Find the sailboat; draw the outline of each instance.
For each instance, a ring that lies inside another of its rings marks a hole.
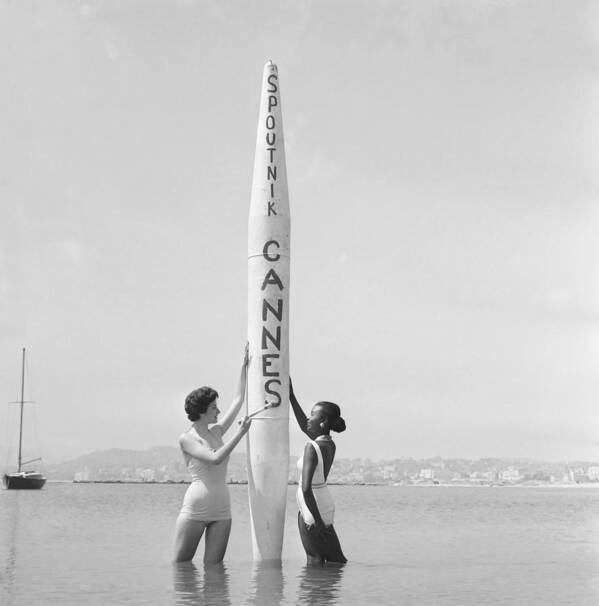
[[[23,415],[24,405],[26,402],[24,398],[25,360],[26,351],[23,347],[22,354],[21,393],[21,397],[19,402],[20,407],[19,443],[18,456],[18,468],[16,472],[8,473],[3,476],[3,483],[7,489],[40,489],[44,486],[46,479],[42,474],[34,471],[23,470],[24,466],[37,461],[41,461],[41,457],[36,458],[25,461],[22,460]]]

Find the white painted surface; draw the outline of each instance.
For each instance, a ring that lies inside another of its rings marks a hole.
[[[247,399],[249,414],[257,412],[267,404],[271,405],[267,413],[257,415],[247,435],[248,477],[252,535],[254,560],[281,560],[287,488],[289,459],[289,411],[288,392],[289,370],[288,346],[289,324],[289,266],[290,222],[279,84],[276,65],[269,62],[264,67],[250,208],[248,238],[248,336],[250,352]]]

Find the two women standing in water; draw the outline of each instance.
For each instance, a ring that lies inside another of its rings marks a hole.
[[[185,400],[185,411],[193,426],[179,438],[179,442],[186,465],[191,475],[192,481],[186,492],[175,530],[175,562],[191,561],[195,554],[201,538],[205,534],[204,562],[208,564],[218,563],[223,560],[227,546],[231,527],[230,497],[226,483],[228,457],[251,426],[251,419],[246,416],[240,421],[238,430],[226,444],[222,438],[232,424],[240,409],[244,399],[248,360],[248,348],[246,347],[236,394],[231,405],[219,421],[218,393],[210,387],[202,387],[191,392]],[[298,463],[301,475],[297,495],[299,508],[298,521],[300,536],[310,565],[329,562],[342,563],[346,562],[333,526],[334,504],[326,483],[334,459],[336,447],[330,435],[331,431],[345,431],[345,423],[336,404],[325,402],[316,403],[307,418],[296,398],[290,380],[290,402],[300,429],[310,438]]]

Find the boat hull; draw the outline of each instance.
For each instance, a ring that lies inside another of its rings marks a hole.
[[[3,482],[6,489],[41,489],[47,481],[41,474],[37,473],[21,474],[17,473],[15,474],[5,474],[3,477]]]

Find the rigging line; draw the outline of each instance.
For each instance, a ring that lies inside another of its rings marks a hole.
[[[32,406],[32,412],[33,424],[35,440],[35,445],[37,449],[37,452],[41,453],[42,451],[41,446],[41,442],[39,436],[38,426],[37,419],[36,406]],[[42,460],[41,456],[36,460]]]
[[[38,453],[42,452],[37,416],[37,406],[28,406],[30,412],[29,416],[30,420],[30,426],[33,426],[34,448]],[[32,404],[36,404],[35,391],[35,383],[32,379],[30,356],[25,358],[25,374],[27,381],[26,385],[29,396],[29,399],[25,402]]]
[[[13,452],[13,446],[15,438],[18,432],[14,428],[19,428],[18,416],[19,418],[19,411],[17,407],[9,406],[8,409],[8,421],[6,425],[6,434],[8,437],[8,448],[6,454],[6,461],[5,465],[7,469],[12,468],[11,464]],[[10,403],[20,404],[22,399],[24,400],[23,394],[21,394],[21,369],[19,363],[18,372],[14,373],[13,377],[14,399]]]
[[[5,468],[9,470],[11,458],[15,432],[10,430],[10,428],[13,427],[13,419],[8,418],[6,423],[5,432],[7,436],[8,444],[8,448],[6,454]],[[12,412],[12,416],[15,417],[17,409],[13,407],[9,407],[9,412],[7,416],[10,417]]]

